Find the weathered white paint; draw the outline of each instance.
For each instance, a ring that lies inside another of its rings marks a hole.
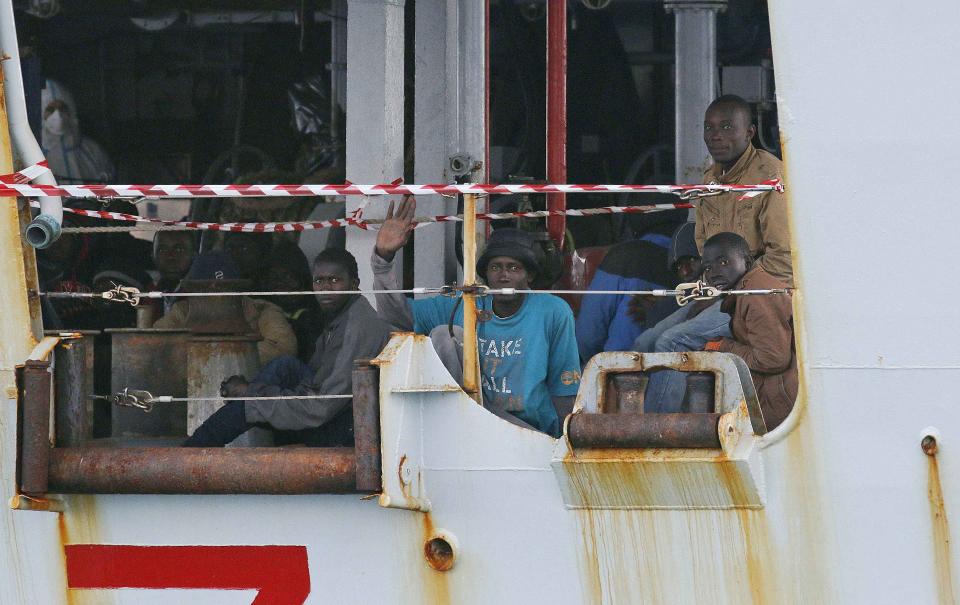
[[[130,544],[307,544],[313,590],[308,602],[367,603],[937,603],[958,569],[937,562],[951,546],[936,548],[929,498],[930,462],[918,445],[927,427],[940,433],[939,474],[947,520],[954,520],[960,498],[960,459],[954,453],[960,430],[953,394],[960,379],[960,350],[950,328],[960,324],[960,308],[950,302],[957,289],[942,269],[960,213],[950,196],[932,185],[951,172],[955,125],[960,123],[960,81],[930,66],[960,55],[954,24],[960,21],[960,6],[952,0],[932,0],[916,11],[889,0],[859,4],[814,0],[801,3],[773,0],[770,8],[799,291],[795,296],[804,386],[793,417],[760,441],[765,499],[761,510],[567,510],[549,463],[556,441],[497,420],[461,394],[403,393],[384,403],[404,410],[403,425],[387,427],[399,439],[416,443],[424,497],[429,498],[432,524],[457,537],[460,559],[447,575],[429,570],[422,560],[425,514],[385,508],[352,496],[254,497],[99,496],[66,498],[64,517],[68,542]],[[63,603],[64,578],[56,519],[51,513],[0,510],[0,603]],[[161,603],[246,603],[251,593],[116,591],[75,595],[74,602]],[[0,489],[5,498],[13,493],[14,403],[7,397],[0,408]],[[0,318],[5,360],[23,359],[30,348],[21,322],[6,319]],[[421,346],[406,361],[424,365],[413,377],[441,372],[429,348]],[[0,223],[0,263],[18,251],[9,218]],[[935,284],[930,296],[888,294],[886,288]],[[647,489],[619,484],[596,489]]]
[[[481,163],[480,168],[471,174],[471,181],[483,181],[487,170],[483,165],[486,141],[484,73],[485,67],[485,3],[481,0],[439,0],[416,4],[414,161],[416,183],[452,183],[455,177],[450,168],[450,158],[456,155],[466,155]],[[415,232],[415,258],[414,267],[417,285],[440,286],[455,280],[457,276],[457,263],[454,251],[454,234],[459,225],[451,224],[426,226]],[[456,201],[439,196],[422,196],[417,199],[419,215],[454,214]]]
[[[358,183],[372,182],[388,183],[404,176],[404,0],[348,0],[347,31],[347,57],[346,179]],[[368,288],[374,283],[369,261],[375,241],[375,232],[348,228],[346,235],[346,248],[357,257],[361,287]],[[371,200],[365,211],[367,218],[383,218],[389,199],[377,198]],[[347,201],[348,215],[366,202],[366,198],[350,197]]]

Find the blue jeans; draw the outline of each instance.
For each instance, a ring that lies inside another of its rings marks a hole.
[[[230,401],[220,408],[199,426],[195,431],[183,444],[187,447],[223,447],[250,429],[257,425],[246,421],[243,401]],[[293,389],[303,381],[311,379],[314,373],[308,365],[293,356],[283,356],[274,359],[260,369],[252,381],[255,382],[289,389]]]
[[[311,369],[309,365],[294,356],[282,356],[272,360],[260,369],[251,382],[259,383],[274,386],[278,386],[285,389],[293,389],[304,381],[310,380],[314,377],[315,371]]]
[[[731,336],[729,325],[730,315],[719,310],[721,301],[719,299],[692,319],[686,319],[690,311],[689,305],[682,307],[637,337],[633,344],[633,350],[640,352],[680,352],[701,350],[707,341]],[[686,388],[686,376],[682,371],[662,370],[651,374],[645,393],[644,404],[644,413],[674,413],[680,411]]]

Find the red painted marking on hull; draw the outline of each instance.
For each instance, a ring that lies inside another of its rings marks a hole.
[[[255,589],[259,591],[252,605],[302,605],[310,592],[310,582],[306,546],[142,546],[74,544],[65,546],[68,587],[74,589],[108,589],[129,588],[152,589],[212,589],[235,590]]]

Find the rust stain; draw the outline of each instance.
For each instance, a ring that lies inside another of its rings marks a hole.
[[[425,602],[430,605],[447,605],[451,602],[448,578],[449,572],[435,571],[425,560],[420,563],[422,573]],[[425,544],[437,535],[430,513],[422,513],[422,540],[421,544]]]
[[[765,524],[765,518],[762,510],[736,509],[743,541],[744,549],[743,555],[746,568],[752,602],[759,604],[774,602],[776,592],[772,590],[774,584],[773,579],[769,576],[776,568],[772,561]]]
[[[102,535],[96,503],[96,496],[82,495],[64,495],[64,512],[60,513],[58,518],[59,534],[62,545],[71,544],[94,544],[103,543]],[[70,605],[102,604],[115,602],[113,593],[91,590],[75,590],[67,588],[65,583],[66,602]],[[65,553],[63,557],[65,571]]]
[[[933,533],[934,558],[938,596],[940,604],[956,603],[953,581],[949,525],[944,503],[943,493],[939,475],[938,461],[935,455],[928,455],[928,495]]]
[[[719,480],[721,481],[730,497],[730,501],[736,504],[748,502],[751,498],[744,483],[736,462],[728,459],[724,453],[714,458],[715,466]]]
[[[70,543],[69,534],[65,519],[65,513],[62,512],[58,514],[58,528],[61,545],[64,546]],[[64,568],[64,583],[66,598],[67,605],[75,605],[75,591],[66,586],[66,563],[65,548],[62,559]]]

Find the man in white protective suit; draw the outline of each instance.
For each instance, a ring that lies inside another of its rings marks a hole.
[[[115,167],[102,147],[95,141],[81,135],[77,115],[77,109],[72,95],[61,83],[47,79],[41,94],[43,124],[41,146],[49,167],[59,184],[105,184],[114,183],[116,179]]]

